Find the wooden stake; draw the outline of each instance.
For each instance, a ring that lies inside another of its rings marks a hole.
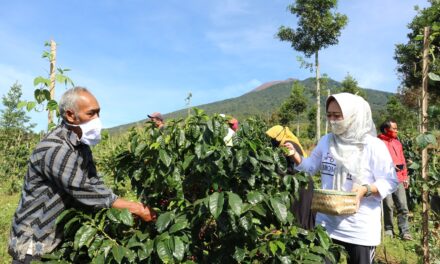
[[[321,133],[320,130],[321,119],[320,110],[320,75],[319,68],[318,51],[316,51],[315,56],[316,77],[316,99],[317,103],[316,122],[316,142],[318,142],[320,138]]]
[[[56,65],[56,44],[54,40],[51,40],[50,43],[50,85],[49,89],[50,93],[50,99],[53,100],[55,96],[55,83],[56,71],[55,73]],[[48,125],[49,125],[54,122],[53,121],[52,111],[48,109]]]
[[[428,86],[429,50],[429,40],[430,28],[425,26],[424,31],[424,39],[422,79],[422,133],[426,133],[428,129],[428,117],[427,113],[428,105]],[[429,231],[428,227],[429,223],[429,190],[422,189],[422,237],[423,259],[423,264],[429,264],[429,245],[428,241],[429,235]],[[428,179],[428,157],[427,148],[425,147],[422,151],[422,177],[424,182],[427,183]]]

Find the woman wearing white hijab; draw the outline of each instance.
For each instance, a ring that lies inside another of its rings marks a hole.
[[[332,132],[322,137],[309,158],[304,158],[295,152],[288,157],[298,165],[296,169],[312,175],[320,171],[322,183],[322,189],[331,189],[349,192],[352,191],[357,193],[358,205],[358,211],[351,215],[329,215],[318,212],[315,223],[324,226],[334,243],[342,245],[349,254],[348,263],[367,264],[373,263],[375,247],[380,244],[381,224],[381,200],[394,191],[398,184],[392,160],[386,147],[376,136],[376,130],[372,118],[369,104],[361,97],[347,93],[341,93],[330,96],[326,103],[327,116]],[[290,144],[286,144],[286,148],[293,149]]]

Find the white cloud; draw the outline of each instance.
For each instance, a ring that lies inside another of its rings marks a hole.
[[[206,33],[206,37],[216,46],[223,52],[227,54],[233,54],[238,55],[249,52],[269,50],[273,48],[279,41],[274,38],[276,30],[275,26],[266,25],[261,26],[257,27],[242,29],[232,29],[211,31]]]

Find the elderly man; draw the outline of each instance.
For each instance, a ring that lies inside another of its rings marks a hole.
[[[24,180],[21,198],[13,219],[9,242],[9,252],[13,257],[13,263],[29,263],[33,260],[38,260],[43,254],[51,252],[62,240],[62,230],[58,230],[55,225],[56,217],[68,207],[107,208],[111,207],[121,209],[125,208],[145,221],[151,221],[157,219],[154,211],[138,202],[132,202],[119,198],[108,188],[104,185],[97,173],[90,146],[97,144],[100,140],[101,122],[99,117],[100,107],[95,97],[86,88],[76,87],[66,91],[60,100],[59,107],[62,123],[47,135],[36,147],[29,160],[27,173]]]

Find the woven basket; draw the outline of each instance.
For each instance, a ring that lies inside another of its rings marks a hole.
[[[333,215],[347,215],[356,213],[356,192],[346,192],[334,190],[315,189],[313,195],[312,203],[311,207],[312,211]]]

